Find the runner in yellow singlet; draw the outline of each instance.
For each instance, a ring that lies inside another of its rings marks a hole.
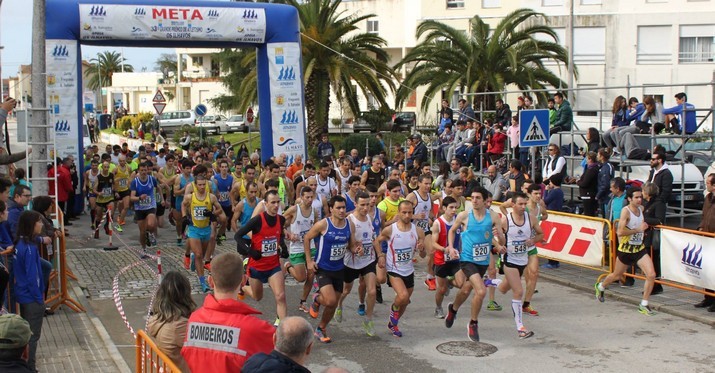
[[[119,155],[119,163],[114,171],[114,181],[115,199],[117,203],[119,211],[119,217],[117,221],[120,226],[125,225],[125,218],[130,207],[130,198],[131,192],[129,188],[130,177],[132,172],[126,161],[126,157],[123,155]]]

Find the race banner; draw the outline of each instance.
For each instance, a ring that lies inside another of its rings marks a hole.
[[[47,39],[46,44],[47,102],[49,109],[48,120],[53,126],[57,148],[54,151],[55,156],[64,157],[72,154],[76,159],[81,159],[82,151],[79,145],[79,134],[82,129],[82,124],[78,115],[78,93],[77,55],[79,51],[77,42],[73,40],[65,40]]]
[[[265,10],[260,8],[233,8],[217,7],[169,6],[100,4],[79,4],[80,18],[80,40],[151,40],[224,41],[251,43],[264,43],[266,34],[266,19]]]
[[[681,283],[709,289],[715,289],[715,238],[705,236],[666,229],[661,229],[661,260],[662,278]]]

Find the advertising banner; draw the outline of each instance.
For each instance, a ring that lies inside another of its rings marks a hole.
[[[661,260],[662,278],[681,283],[709,289],[715,289],[715,238],[665,229],[661,229]]]
[[[80,40],[147,40],[228,41],[242,43],[264,43],[266,34],[266,17],[264,8],[233,8],[217,7],[171,6],[131,5],[79,3],[80,19]]]
[[[81,158],[82,151],[79,147],[78,140],[82,124],[78,115],[79,104],[78,99],[77,53],[79,52],[77,42],[73,40],[65,40],[47,39],[46,44],[47,99],[47,104],[50,109],[48,120],[54,127],[56,143],[55,155],[61,157],[72,155],[77,159]]]
[[[269,74],[273,143],[273,149],[275,156],[284,153],[288,156],[288,163],[292,162],[293,157],[298,154],[306,155],[305,136],[305,121],[303,107],[301,58],[301,51],[299,43],[269,43],[267,49]]]

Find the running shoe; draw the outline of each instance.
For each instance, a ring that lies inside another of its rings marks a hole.
[[[182,237],[177,237],[176,244],[180,246],[181,244],[182,246]]]
[[[157,241],[155,235],[151,233],[148,234],[150,246],[155,247],[157,246]]]
[[[381,287],[380,285],[377,285],[376,290],[376,302],[380,304],[383,304],[383,298],[382,294]]]
[[[424,281],[424,282],[427,287],[429,291],[435,291],[436,289],[436,280],[433,278],[429,279],[429,278]]]
[[[186,270],[190,269],[191,265],[191,256],[188,256],[184,255],[184,261],[183,259],[184,267]]]
[[[524,314],[528,314],[534,316],[539,316],[539,313],[534,308],[529,305],[530,306],[522,307],[522,310]]]
[[[126,224],[125,220],[123,219],[119,219],[118,222],[118,224],[122,226]]]
[[[320,342],[325,343],[329,343],[331,342],[331,338],[327,336],[327,334],[324,329],[319,328],[318,326],[315,330],[314,335],[318,338]]]
[[[305,301],[300,301],[299,308],[298,306],[299,311],[301,311],[305,313],[309,313],[309,308],[306,303]]]
[[[367,335],[371,337],[373,337],[376,335],[374,327],[374,324],[372,320],[368,321],[363,321],[363,328]]]
[[[478,325],[478,324],[479,323],[470,321],[468,324],[468,337],[471,341],[475,342],[479,342]]]
[[[219,236],[217,240],[219,244],[222,244],[226,239],[226,235],[224,234],[220,236]]]
[[[274,327],[278,327],[279,326],[281,321],[279,317],[276,317],[276,318],[273,324]]]
[[[204,269],[210,271],[211,271],[211,263],[209,262],[205,262],[204,265]]]
[[[365,316],[366,312],[365,304],[364,303],[360,303],[358,306],[357,310],[357,314],[360,316]]]
[[[445,324],[447,328],[451,328],[453,324],[456,317],[457,311],[453,310],[452,303],[449,303],[447,316],[445,318]]]
[[[402,337],[403,334],[402,333],[399,329],[397,325],[395,325],[391,322],[388,323],[388,328],[391,332],[393,336],[398,337]]]
[[[497,287],[503,281],[500,279],[491,279],[488,278],[484,279],[484,285],[487,287]]]
[[[201,285],[202,291],[203,293],[207,293],[211,291],[211,289],[208,284],[204,283],[199,284]]]
[[[500,305],[495,301],[489,301],[488,305],[487,306],[487,310],[492,311],[500,311],[503,309],[501,305]]]
[[[320,305],[317,301],[318,293],[314,293],[312,301],[309,311],[310,315],[314,320],[318,317],[319,313],[319,309]]]
[[[343,319],[343,315],[342,308],[336,308],[334,315],[334,319],[339,323],[341,323]]]
[[[400,317],[399,311],[395,311],[391,306],[390,311],[389,319],[390,323],[396,326],[398,324],[399,320],[399,315]]]
[[[117,232],[123,232],[123,229],[121,225],[117,224],[116,225],[115,223],[114,228]]]
[[[445,315],[442,307],[436,307],[435,310],[434,314],[435,318],[440,319],[444,319],[445,317]]]
[[[640,304],[638,308],[638,311],[642,314],[649,316],[652,316],[656,314],[650,307],[651,306],[645,306],[641,304]]]
[[[142,251],[140,257],[141,259],[145,259],[149,258],[149,256],[146,250],[146,248],[142,248]]]
[[[527,330],[527,329],[523,327],[518,330],[518,337],[521,339],[526,339],[532,337],[534,334],[534,332],[532,331]]]
[[[605,300],[605,296],[604,298],[605,293],[605,289],[604,291],[601,291],[599,288],[599,282],[598,282],[594,284],[596,299],[600,301],[600,302],[604,302]]]

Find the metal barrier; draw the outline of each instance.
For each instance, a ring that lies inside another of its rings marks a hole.
[[[142,330],[138,330],[136,338],[136,345],[137,349],[136,356],[136,367],[135,372],[139,373],[148,372],[160,372],[162,373],[181,372],[177,365],[164,353],[160,350],[153,340]]]

